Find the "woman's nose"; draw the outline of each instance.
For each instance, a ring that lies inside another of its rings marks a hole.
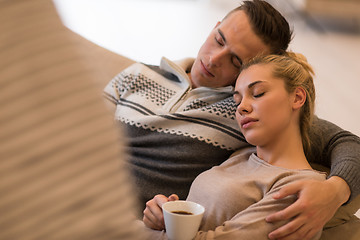
[[[249,103],[245,100],[243,99],[240,104],[239,104],[237,109],[240,114],[241,115],[251,112],[251,107]]]

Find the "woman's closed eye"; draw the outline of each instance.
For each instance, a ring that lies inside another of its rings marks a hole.
[[[262,97],[265,93],[266,92],[262,92],[260,93],[259,93],[252,95],[256,98]]]
[[[235,104],[236,108],[241,104],[241,100],[240,102],[236,102],[235,100]]]
[[[242,97],[239,95],[240,94],[236,92],[233,96],[233,99],[235,103],[236,109],[241,103]]]

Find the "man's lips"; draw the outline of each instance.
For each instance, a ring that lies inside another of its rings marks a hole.
[[[243,118],[240,122],[241,127],[244,129],[248,128],[256,122],[259,121],[253,118],[247,117],[245,118]]]
[[[200,60],[201,65],[202,69],[203,72],[207,75],[211,77],[215,77],[207,68],[204,63]]]

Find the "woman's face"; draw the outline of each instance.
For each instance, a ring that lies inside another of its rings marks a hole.
[[[238,105],[236,113],[236,118],[242,132],[249,143],[258,146],[266,145],[280,136],[289,128],[292,126],[294,120],[293,113],[293,108],[294,94],[289,94],[286,90],[284,80],[279,78],[275,78],[272,74],[272,64],[256,64],[241,72],[237,80],[235,88],[234,99]]]

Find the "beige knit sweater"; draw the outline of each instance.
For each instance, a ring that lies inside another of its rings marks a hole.
[[[191,187],[187,200],[197,202],[205,207],[205,213],[199,231],[194,239],[211,239],[232,240],[236,239],[247,240],[257,240],[268,239],[267,235],[274,230],[286,222],[268,223],[265,220],[266,216],[272,213],[283,209],[291,204],[296,200],[296,196],[292,196],[281,200],[273,200],[272,195],[285,186],[295,181],[303,179],[310,179],[325,180],[326,174],[311,170],[295,170],[282,168],[270,165],[256,156],[254,148],[248,148],[239,151],[222,164],[200,174],[194,181]],[[152,239],[167,239],[165,232],[152,231],[154,235]],[[322,232],[320,232],[312,239],[319,239]]]

